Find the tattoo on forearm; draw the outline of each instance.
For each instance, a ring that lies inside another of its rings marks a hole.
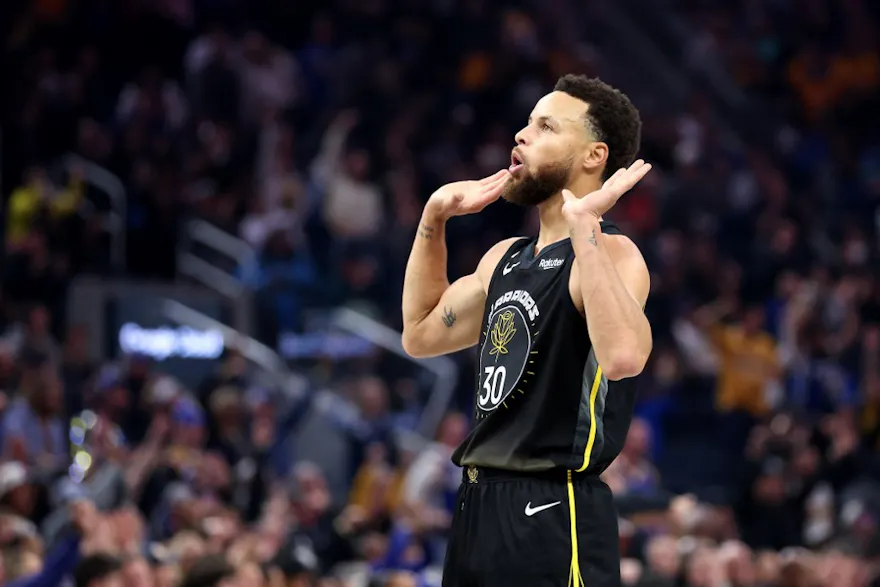
[[[592,229],[591,234],[591,235],[587,241],[595,247],[599,246],[598,245],[598,243],[595,229]]]
[[[455,313],[453,312],[451,308],[444,306],[444,310],[442,318],[443,323],[447,328],[451,328],[455,323],[457,318]]]
[[[428,240],[432,239],[434,231],[434,227],[429,226],[422,222],[417,229],[417,235],[422,238]]]

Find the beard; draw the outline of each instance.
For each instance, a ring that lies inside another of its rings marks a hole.
[[[573,165],[572,161],[564,161],[546,165],[533,174],[523,165],[521,178],[514,177],[513,181],[508,182],[503,191],[501,197],[507,201],[520,206],[537,206],[563,190],[568,182]]]

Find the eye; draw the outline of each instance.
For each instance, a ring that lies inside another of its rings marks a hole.
[[[548,132],[552,131],[553,129],[549,124],[545,123],[543,123],[541,127],[542,130]]]

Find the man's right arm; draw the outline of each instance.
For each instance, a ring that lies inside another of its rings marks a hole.
[[[478,344],[489,281],[499,260],[515,239],[509,239],[498,243],[484,255],[476,271],[449,284],[447,273],[447,249],[445,243],[445,221],[437,220],[426,211],[419,226],[406,269],[402,303],[404,328],[402,342],[407,353],[414,357],[430,357],[454,352]]]
[[[509,171],[503,169],[481,180],[454,182],[441,187],[431,196],[426,204],[406,268],[402,306],[404,327],[402,341],[404,349],[413,357],[429,357],[448,353],[472,346],[478,342],[483,308],[489,283],[495,267],[506,250],[504,241],[494,246],[482,259],[476,272],[460,279],[450,285],[447,275],[447,249],[445,243],[445,224],[449,218],[478,212],[499,198],[510,177]]]

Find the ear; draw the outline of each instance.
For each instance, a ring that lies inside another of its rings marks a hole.
[[[604,167],[607,160],[609,150],[607,144],[603,142],[591,142],[587,147],[583,156],[583,163],[584,169],[591,172],[595,172],[600,170]]]

